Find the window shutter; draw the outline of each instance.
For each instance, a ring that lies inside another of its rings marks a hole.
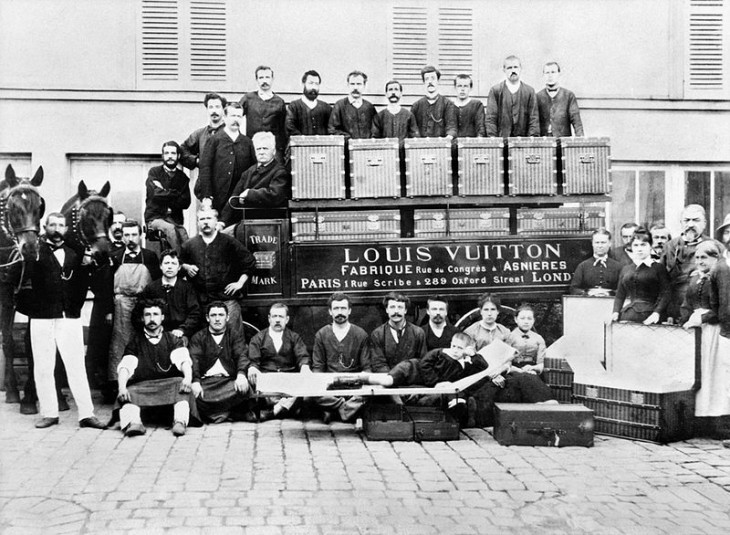
[[[402,7],[394,6],[392,14],[391,63],[391,71],[394,78],[405,84],[421,84],[420,69],[428,63],[428,7]]]
[[[142,30],[142,55],[141,60],[142,78],[146,80],[177,80],[179,75],[179,37],[178,4],[177,0],[142,0],[141,16]]]
[[[687,53],[685,85],[685,96],[691,98],[727,98],[728,83],[727,79],[728,57],[728,33],[727,29],[730,0],[688,0],[687,33]]]
[[[193,80],[225,80],[227,64],[226,5],[226,0],[190,0],[190,75]]]
[[[451,82],[457,74],[472,74],[473,68],[473,8],[455,7],[440,7],[438,19],[438,64],[444,80]]]

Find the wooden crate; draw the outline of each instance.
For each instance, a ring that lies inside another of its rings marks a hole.
[[[458,192],[459,196],[494,195],[499,196],[504,195],[505,190],[504,181],[504,142],[502,138],[458,138]]]
[[[354,199],[363,198],[378,198],[389,197],[396,198],[401,196],[401,184],[399,146],[399,140],[395,138],[385,138],[383,139],[351,139],[348,144],[350,157],[350,197]]]
[[[508,138],[507,144],[508,162],[508,187],[510,195],[557,195],[557,141],[553,138],[517,138]]]
[[[509,235],[509,209],[503,208],[486,208],[482,209],[421,209],[414,210],[414,235],[418,238],[445,237],[468,237],[491,236],[502,236]]]
[[[453,195],[453,179],[451,153],[452,147],[451,140],[444,138],[408,138],[404,141],[406,168],[406,193],[407,197],[422,196],[436,196],[447,197]]]
[[[291,218],[292,230],[292,238],[294,242],[311,241],[356,240],[366,240],[396,239],[401,237],[400,222],[400,212],[396,210],[373,210],[355,212],[351,211],[343,212],[338,211],[302,212],[294,213]]]
[[[292,200],[317,199],[342,199],[346,198],[345,179],[345,143],[344,136],[292,136],[290,140],[292,175]]]
[[[597,384],[574,383],[574,401],[582,403],[595,412],[596,433],[627,438],[663,443],[688,439],[693,436],[693,429],[695,394],[693,390],[669,392],[651,392],[608,387]]]
[[[607,194],[611,192],[610,169],[610,138],[585,138],[562,137],[557,140],[560,148],[560,155],[563,193],[567,195],[582,194]]]

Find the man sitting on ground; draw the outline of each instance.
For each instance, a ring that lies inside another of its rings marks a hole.
[[[118,401],[121,405],[118,414],[121,428],[126,436],[135,436],[144,434],[146,430],[142,422],[141,408],[167,406],[172,405],[174,410],[172,433],[176,436],[184,435],[190,418],[191,404],[192,361],[180,338],[174,336],[162,329],[164,302],[152,300],[140,303],[144,328],[142,332],[136,332],[124,350],[124,355],[117,368],[118,380]]]

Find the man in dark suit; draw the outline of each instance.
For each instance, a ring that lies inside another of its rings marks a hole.
[[[258,378],[261,373],[294,372],[311,373],[310,364],[310,357],[305,344],[300,336],[286,326],[289,320],[288,307],[282,303],[275,303],[271,305],[268,317],[269,323],[269,328],[258,333],[252,338],[249,347],[249,357],[250,363],[247,370],[248,380],[252,386],[256,388]],[[261,412],[261,420],[266,420],[272,416],[280,418],[284,417],[292,410],[297,398],[268,397],[263,399],[267,407]]]
[[[391,292],[383,299],[383,305],[388,316],[388,321],[371,332],[370,336],[371,356],[371,368],[374,373],[386,373],[397,364],[402,361],[414,358],[418,359],[426,355],[426,338],[423,330],[406,320],[406,314],[410,301],[406,296]]]
[[[486,110],[486,135],[492,137],[515,137],[540,136],[540,129],[537,99],[534,89],[521,81],[521,61],[516,56],[509,56],[504,60],[503,69],[505,80],[490,89]]]
[[[427,299],[427,313],[429,320],[427,324],[422,327],[426,338],[426,347],[428,351],[435,349],[445,349],[450,347],[453,335],[458,332],[457,328],[448,323],[448,303],[445,298],[437,295]]]
[[[282,207],[286,205],[290,182],[290,176],[285,167],[275,158],[276,152],[276,141],[274,135],[269,132],[259,132],[253,135],[253,141],[257,162],[243,173],[237,183],[232,193],[232,198],[237,197],[237,201],[231,200],[241,208],[253,208]],[[242,210],[232,208],[227,202],[221,214],[221,220],[227,226],[234,224],[242,219]]]
[[[65,217],[59,213],[50,213],[46,221],[45,228],[45,240],[40,244],[38,258],[30,267],[32,286],[30,314],[30,336],[34,359],[34,375],[40,406],[41,419],[34,424],[38,428],[45,428],[59,423],[58,406],[54,377],[57,348],[65,365],[69,386],[77,404],[80,427],[103,429],[104,425],[95,417],[84,362],[83,332],[80,316],[89,283],[89,272],[82,264],[82,258],[64,242],[66,230]]]

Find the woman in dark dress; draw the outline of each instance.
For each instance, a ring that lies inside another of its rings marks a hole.
[[[645,228],[641,227],[636,229],[631,242],[631,257],[633,262],[622,269],[614,302],[612,321],[625,321],[641,323],[648,325],[659,323],[663,316],[670,297],[670,284],[667,272],[663,265],[651,258],[652,239],[650,234]]]

